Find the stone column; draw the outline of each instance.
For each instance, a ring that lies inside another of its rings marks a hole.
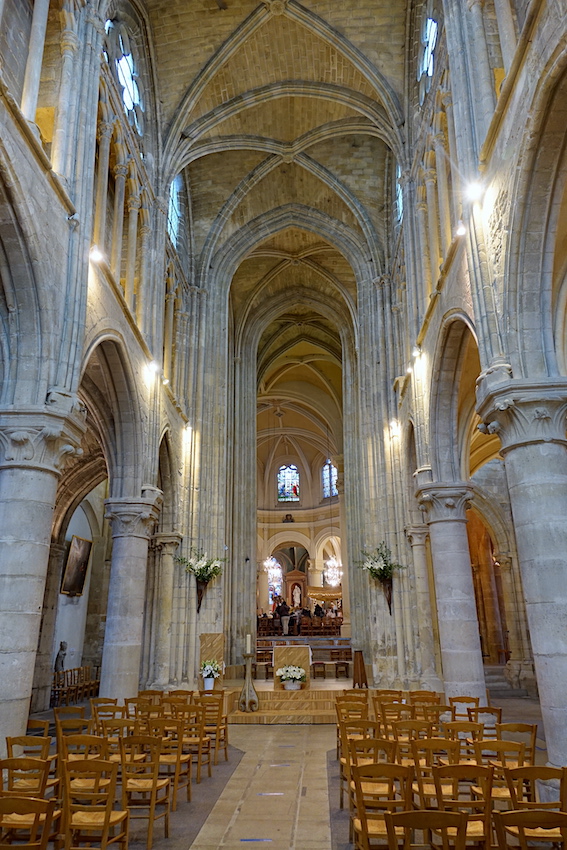
[[[483,422],[479,428],[485,432],[498,434],[505,463],[528,621],[531,638],[549,761],[555,765],[567,764],[567,641],[565,624],[567,620],[567,482],[567,441],[565,432],[567,409],[567,382],[562,378],[539,383],[508,380],[499,385],[491,384],[495,376],[487,373],[478,387],[478,410]]]
[[[142,645],[144,612],[146,597],[146,579],[149,539],[157,521],[161,504],[161,492],[153,488],[143,488],[141,499],[110,499],[106,501],[106,518],[111,521],[113,544],[105,639],[102,662],[100,695],[122,699],[138,693]]]
[[[124,214],[125,188],[126,179],[128,174],[128,167],[126,163],[119,163],[114,167],[115,183],[115,191],[111,259],[111,270],[115,280],[119,285],[121,278],[122,244],[123,236]]]
[[[424,174],[427,202],[427,216],[429,235],[429,249],[431,276],[431,286],[435,289],[439,276],[439,272],[441,261],[439,238],[438,213],[436,183],[436,172],[432,169],[428,169]]]
[[[3,755],[5,736],[23,734],[27,724],[42,613],[53,515],[58,479],[67,459],[80,452],[78,446],[84,432],[85,409],[70,397],[53,393],[48,398],[49,406],[23,412],[3,410],[0,414],[0,727],[2,731],[0,751]]]
[[[500,41],[501,50],[504,66],[505,73],[508,74],[511,65],[514,57],[517,41],[515,26],[510,3],[510,0],[495,0],[494,4]]]
[[[149,282],[148,278],[149,262],[149,246],[150,236],[152,231],[149,225],[149,212],[147,208],[143,208],[143,212],[142,225],[139,230],[139,240],[140,244],[139,251],[140,255],[139,270],[139,282],[138,291],[135,295],[135,309],[137,324],[143,330],[148,328],[147,317],[155,308],[155,304],[152,309],[151,301],[149,297]]]
[[[175,288],[175,274],[173,269],[169,267],[166,279],[165,314],[164,321],[164,341],[163,346],[164,350],[163,363],[164,377],[171,382],[173,377],[173,344],[174,316],[176,295]]]
[[[21,110],[27,120],[34,123],[35,119],[40,82],[46,31],[50,0],[34,0],[32,21],[21,103]]]
[[[466,528],[466,509],[472,496],[472,489],[465,483],[433,484],[418,491],[418,500],[421,508],[428,520],[434,571],[440,642],[446,697],[466,694],[480,697],[483,704],[486,698],[486,690],[469,549]]]
[[[53,643],[56,620],[58,599],[65,557],[69,549],[66,545],[53,543],[50,548],[45,590],[44,594],[43,609],[35,667],[32,698],[30,712],[37,712],[49,709],[53,670]]]
[[[421,661],[421,681],[428,689],[443,690],[443,685],[437,674],[434,641],[433,614],[429,589],[428,566],[427,561],[426,542],[429,531],[427,525],[407,526],[405,532],[412,549],[413,565],[416,601],[417,621],[419,640],[419,650]]]
[[[337,480],[336,485],[339,496],[338,502],[339,512],[339,527],[341,543],[341,558],[343,573],[341,585],[342,597],[342,611],[343,621],[341,629],[341,636],[346,637],[351,637],[351,616],[348,562],[349,564],[348,549],[348,542],[346,538],[346,520],[344,500],[344,459],[343,455],[334,455],[332,460],[337,469]]]
[[[432,279],[431,272],[432,262],[430,262],[431,250],[428,242],[426,221],[427,211],[427,203],[424,201],[419,201],[416,205],[416,215],[418,227],[419,241],[421,257],[421,264],[425,291],[421,293],[419,298],[421,315],[425,314],[425,306],[432,290]]]
[[[62,56],[61,71],[61,78],[52,148],[52,165],[55,172],[68,178],[67,167],[67,150],[69,135],[70,112],[71,96],[73,84],[73,68],[74,60],[80,46],[80,42],[75,31],[76,25],[73,11],[63,9],[61,13],[63,28],[60,47]]]
[[[108,183],[110,144],[113,133],[113,124],[109,122],[100,124],[98,129],[99,149],[97,171],[97,178],[95,202],[94,237],[94,242],[103,253],[105,251],[106,233],[106,214]]]
[[[132,312],[134,305],[134,290],[137,242],[138,215],[141,204],[139,195],[131,195],[128,199],[128,233],[127,256],[125,283],[125,299]]]
[[[323,562],[320,558],[312,561],[312,562],[309,568],[309,584],[314,587],[323,587],[323,572],[324,566]]]
[[[153,538],[156,552],[156,579],[155,598],[157,603],[156,624],[154,678],[152,687],[159,688],[165,688],[169,685],[170,679],[171,652],[172,646],[173,603],[175,570],[174,557],[182,538],[181,534],[174,532],[155,534]]]
[[[452,240],[452,227],[448,185],[447,174],[447,168],[445,144],[445,138],[443,133],[437,133],[433,138],[435,154],[437,182],[439,202],[440,232],[441,236],[441,253],[444,259],[447,255],[447,252]]]
[[[490,64],[483,18],[483,6],[484,0],[468,0],[470,41],[469,45],[470,55],[470,66],[474,67],[476,76],[475,81],[476,96],[473,101],[476,106],[478,117],[478,140],[479,148],[483,141],[495,108],[495,94],[494,81]]]
[[[258,569],[257,590],[257,609],[268,614],[270,608],[269,603],[269,585],[268,570],[263,562]]]

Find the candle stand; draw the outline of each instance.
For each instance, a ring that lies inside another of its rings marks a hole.
[[[259,702],[257,693],[254,688],[251,671],[251,663],[255,653],[248,653],[244,652],[245,666],[245,681],[240,696],[238,705],[239,711],[250,712],[257,711],[259,707]]]

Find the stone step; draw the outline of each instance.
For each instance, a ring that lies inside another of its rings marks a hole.
[[[503,666],[500,665],[496,666],[485,666],[484,670],[486,686],[490,694],[491,698],[495,698],[515,696],[526,696],[528,692],[523,689],[513,689],[506,678]]]
[[[336,724],[336,713],[322,710],[311,709],[302,712],[298,711],[291,712],[283,710],[279,711],[263,710],[260,709],[256,712],[243,712],[237,711],[231,712],[228,716],[228,723],[238,725],[269,725],[273,724],[292,725],[296,725]]]

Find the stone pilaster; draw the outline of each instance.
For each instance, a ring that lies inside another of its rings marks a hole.
[[[156,617],[154,656],[154,680],[151,687],[166,688],[170,681],[170,677],[173,631],[173,610],[175,567],[174,558],[183,536],[175,532],[154,534],[153,541],[156,553],[156,581],[154,598],[157,610]]]
[[[106,500],[106,518],[111,521],[113,544],[105,640],[102,663],[100,692],[102,696],[123,698],[135,695],[138,691],[142,644],[143,623],[146,595],[146,578],[149,540],[158,518],[162,499],[161,491],[149,486],[143,489],[141,499],[118,498]]]
[[[257,607],[258,613],[263,612],[268,613],[270,607],[269,604],[269,585],[268,570],[264,563],[261,563],[258,569],[257,580]]]
[[[433,562],[444,682],[446,697],[464,694],[479,696],[484,703],[486,692],[477,614],[467,536],[465,511],[472,497],[472,490],[466,483],[457,483],[451,484],[433,484],[418,491],[418,502],[428,521]]]
[[[499,569],[502,587],[507,632],[508,648],[510,655],[506,665],[505,674],[507,680],[512,688],[517,689],[525,688],[531,696],[537,696],[537,688],[533,663],[531,656],[526,626],[525,606],[522,591],[518,586],[519,578],[514,575],[514,567],[512,558],[508,554],[496,553],[495,558]]]
[[[508,381],[496,386],[490,384],[491,376],[487,375],[479,385],[479,413],[483,421],[479,428],[484,432],[498,434],[505,463],[521,573],[549,759],[558,766],[567,763],[567,707],[565,701],[567,682],[567,641],[565,625],[567,621],[567,523],[567,441],[565,432],[567,411],[567,381],[561,380],[536,383],[525,381]]]
[[[4,752],[3,747],[6,735],[22,734],[26,726],[32,689],[49,554],[53,512],[59,475],[67,462],[81,451],[79,445],[84,431],[85,410],[79,402],[62,392],[52,392],[45,407],[0,412],[0,727],[0,752]]]
[[[421,660],[421,683],[428,689],[442,690],[443,686],[437,672],[436,665],[434,641],[433,616],[429,588],[428,570],[426,544],[429,531],[428,527],[424,525],[406,527],[405,532],[412,549],[414,581],[415,585],[417,622],[419,639],[419,652]]]
[[[34,0],[30,35],[21,104],[21,111],[28,120],[34,123],[40,84],[41,72],[50,0]]]
[[[53,543],[50,548],[41,624],[35,667],[32,699],[30,708],[31,712],[36,712],[49,710],[53,670],[53,643],[57,611],[58,593],[61,582],[65,556],[68,550],[66,545]]]

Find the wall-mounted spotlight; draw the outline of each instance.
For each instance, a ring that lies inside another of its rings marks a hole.
[[[479,201],[482,197],[484,191],[484,187],[480,181],[472,181],[466,186],[465,193],[469,201]]]
[[[457,236],[464,236],[466,233],[466,228],[463,221],[459,219],[456,230],[455,232]]]
[[[421,349],[419,345],[416,344],[413,348],[412,353],[412,357],[415,358],[419,357],[421,353]]]

